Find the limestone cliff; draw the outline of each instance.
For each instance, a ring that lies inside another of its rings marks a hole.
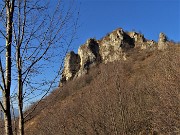
[[[76,74],[79,70],[80,68],[80,58],[78,54],[75,54],[72,50],[71,52],[67,54],[65,60],[64,64],[64,68],[63,73],[61,79],[61,83],[63,83],[67,81],[68,80],[72,79]]]
[[[111,62],[116,60],[125,59],[125,53],[124,55],[125,50],[127,50],[134,47],[134,39],[132,38],[120,28],[116,30],[109,34],[101,40],[99,42],[100,50],[99,48],[99,53],[102,59],[102,62],[107,63],[107,62]]]
[[[129,50],[134,48],[138,48],[142,50],[147,49],[155,50],[156,49],[162,50],[167,48],[167,38],[164,33],[160,33],[158,43],[154,42],[156,41],[146,39],[142,34],[135,32],[126,32],[121,28],[119,28],[108,34],[100,40],[92,39],[88,39],[87,41],[84,45],[80,46],[78,50],[78,54],[75,54],[73,51],[67,54],[67,55],[64,62],[64,68],[61,79],[60,84],[60,85],[67,81],[78,77],[84,75],[82,74],[86,74],[89,68],[96,65],[100,63],[106,63],[119,60],[127,60],[126,53]]]
[[[91,66],[98,64],[101,60],[101,58],[99,52],[99,46],[96,40],[94,39],[89,39],[84,45],[80,46],[80,48],[78,50],[78,54],[80,58],[80,70],[77,72],[76,77],[81,76],[83,74],[85,74],[90,67]]]

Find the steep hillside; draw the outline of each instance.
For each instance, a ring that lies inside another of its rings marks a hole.
[[[126,60],[115,60],[111,62],[97,64],[89,69],[87,73],[75,79],[68,81],[43,100],[37,108],[37,110],[32,113],[32,118],[25,123],[25,131],[27,135],[105,135],[176,135],[180,134],[180,82],[180,45],[174,45],[173,43],[169,43],[169,47],[163,50],[153,49],[146,49],[142,51],[142,48],[138,48],[128,49],[126,52]]]

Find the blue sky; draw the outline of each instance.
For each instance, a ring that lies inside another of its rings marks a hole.
[[[77,49],[82,43],[83,45],[88,38],[94,38],[99,39],[104,36],[108,33],[119,27],[123,28],[126,31],[130,31],[135,30],[144,34],[147,39],[151,39],[157,41],[159,33],[163,32],[167,35],[170,40],[180,41],[180,0],[77,0],[80,5],[80,11],[79,24],[80,26],[78,30],[78,35],[77,33],[78,39],[73,43],[73,48],[77,53]]]

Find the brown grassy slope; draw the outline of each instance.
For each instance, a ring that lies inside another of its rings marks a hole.
[[[135,49],[129,52],[129,59],[126,61],[119,61],[106,64],[102,64],[90,71],[89,74],[81,78],[67,83],[64,87],[57,90],[44,100],[43,106],[47,107],[40,112],[36,112],[37,114],[34,118],[26,123],[25,129],[26,135],[97,135],[111,135],[150,134],[156,135],[160,134],[169,135],[176,135],[180,134],[180,87],[180,46],[175,46],[165,51],[143,52]]]

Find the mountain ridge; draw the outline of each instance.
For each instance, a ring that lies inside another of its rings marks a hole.
[[[66,81],[74,79],[83,75],[87,73],[89,68],[99,64],[100,63],[106,63],[119,60],[127,60],[127,52],[131,49],[139,48],[142,51],[147,49],[152,51],[155,50],[164,50],[169,47],[168,46],[170,43],[167,39],[166,35],[164,33],[160,33],[158,43],[153,40],[149,40],[144,37],[144,35],[136,32],[125,32],[122,28],[118,28],[110,33],[106,35],[106,36],[99,40],[93,39],[91,38],[87,40],[85,44],[81,45],[78,50],[78,53],[76,54],[72,51],[66,55],[66,57],[64,63],[64,68],[60,82],[60,86],[62,86]]]

